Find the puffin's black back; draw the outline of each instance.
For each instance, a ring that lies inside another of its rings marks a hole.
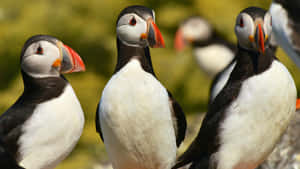
[[[24,72],[22,71],[23,78],[24,84],[24,92],[15,103],[15,104],[6,111],[0,118],[0,137],[5,144],[7,151],[17,160],[20,154],[19,154],[18,150],[21,143],[18,140],[22,133],[22,128],[25,121],[29,119],[38,105],[51,99],[58,97],[62,94],[65,87],[68,82],[62,77],[53,77],[43,78],[37,79],[39,78],[33,78],[29,76]]]
[[[21,167],[17,164],[17,162],[16,161],[10,153],[6,151],[5,145],[2,141],[1,139],[0,142],[0,163],[1,169],[25,169]]]
[[[218,83],[220,79],[224,76],[224,74],[227,70],[228,68],[232,66],[232,63],[233,65],[235,61],[236,63],[236,58],[233,58],[231,62],[220,72],[215,76],[211,84],[209,92],[209,98],[208,105],[212,104],[213,100],[213,96],[212,96],[214,88]]]

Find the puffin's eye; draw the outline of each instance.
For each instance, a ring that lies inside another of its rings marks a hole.
[[[129,22],[129,24],[133,26],[136,25],[136,19],[133,17]]]
[[[239,24],[240,27],[244,27],[244,23],[243,18],[241,18]]]
[[[36,51],[36,54],[43,54],[43,48],[40,46],[39,46]]]

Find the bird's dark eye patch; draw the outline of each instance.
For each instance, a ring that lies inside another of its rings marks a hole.
[[[240,18],[239,26],[242,27],[244,27],[244,23],[243,18]]]
[[[129,22],[129,24],[133,26],[136,25],[136,19],[133,17]]]
[[[43,48],[40,46],[39,46],[36,51],[36,54],[43,54]]]

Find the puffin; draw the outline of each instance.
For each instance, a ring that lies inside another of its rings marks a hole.
[[[298,0],[273,0],[269,10],[272,16],[272,26],[275,37],[277,40],[278,44],[282,47],[289,57],[293,60],[296,65],[300,68],[300,18],[299,20],[300,11],[299,13],[300,7],[300,1]]]
[[[199,132],[195,139],[188,148],[178,159],[174,169],[190,164],[190,169],[242,169],[254,169],[265,160],[272,151],[282,135],[285,131],[296,110],[296,106],[297,90],[293,78],[285,66],[278,60],[269,46],[269,39],[272,33],[271,16],[266,10],[256,7],[248,7],[240,12],[236,19],[235,31],[238,41],[236,57],[236,64],[225,86],[217,96],[209,107],[208,111],[204,118]]]
[[[56,38],[48,35],[36,35],[29,38],[25,43],[21,53],[21,70],[24,86],[24,90],[22,94],[10,108],[0,116],[0,138],[3,142],[3,146],[5,149],[20,166],[29,169],[54,169],[61,161],[65,159],[75,146],[81,135],[84,124],[84,114],[79,101],[72,87],[62,74],[67,73],[85,71],[85,66],[79,55],[71,48]]]
[[[236,44],[229,41],[222,37],[212,25],[207,20],[200,16],[192,16],[182,21],[176,33],[174,43],[174,48],[178,51],[182,51],[187,44],[191,43],[198,63],[203,70],[212,76],[213,80],[210,86],[209,97],[209,105],[213,101],[216,96],[223,88],[228,80],[231,73],[236,63],[235,55],[237,50]],[[270,48],[276,52],[277,48],[277,44],[274,36],[270,36]]]
[[[117,62],[114,73],[102,92],[101,98],[97,108],[96,117],[96,129],[105,145],[110,160],[114,169],[162,169],[171,168],[174,164],[176,160],[176,154],[177,148],[184,139],[186,130],[186,122],[185,115],[179,104],[172,95],[160,82],[155,75],[151,60],[149,47],[157,48],[166,46],[165,45],[162,35],[155,23],[155,11],[149,8],[144,6],[133,5],[127,7],[121,11],[117,20],[116,32],[117,38]]]
[[[191,44],[193,48],[193,52],[197,62],[199,66],[205,73],[213,78],[220,72],[225,69],[227,65],[231,63],[234,58],[236,49],[236,45],[225,39],[213,27],[207,20],[200,16],[192,16],[182,21],[182,22],[176,32],[174,43],[174,48],[178,51],[182,51],[187,44]]]

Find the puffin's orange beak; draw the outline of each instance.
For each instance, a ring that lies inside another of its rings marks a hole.
[[[61,68],[60,72],[63,73],[69,73],[76,72],[85,71],[85,67],[84,63],[81,58],[73,49],[66,45],[61,43],[60,48],[61,46],[62,56]]]
[[[259,48],[260,52],[264,53],[265,52],[265,48],[264,45],[265,39],[263,31],[260,23],[259,23],[256,30],[255,38],[257,45]]]
[[[149,18],[147,22],[148,28],[147,33],[142,33],[141,35],[141,39],[147,39],[148,42],[150,47],[157,48],[163,48],[165,47],[165,43],[161,33],[157,26],[154,22],[152,18]]]
[[[184,36],[183,38],[183,33],[182,29],[178,29],[175,36],[174,44],[174,48],[178,51],[182,51],[184,49],[185,45]]]

